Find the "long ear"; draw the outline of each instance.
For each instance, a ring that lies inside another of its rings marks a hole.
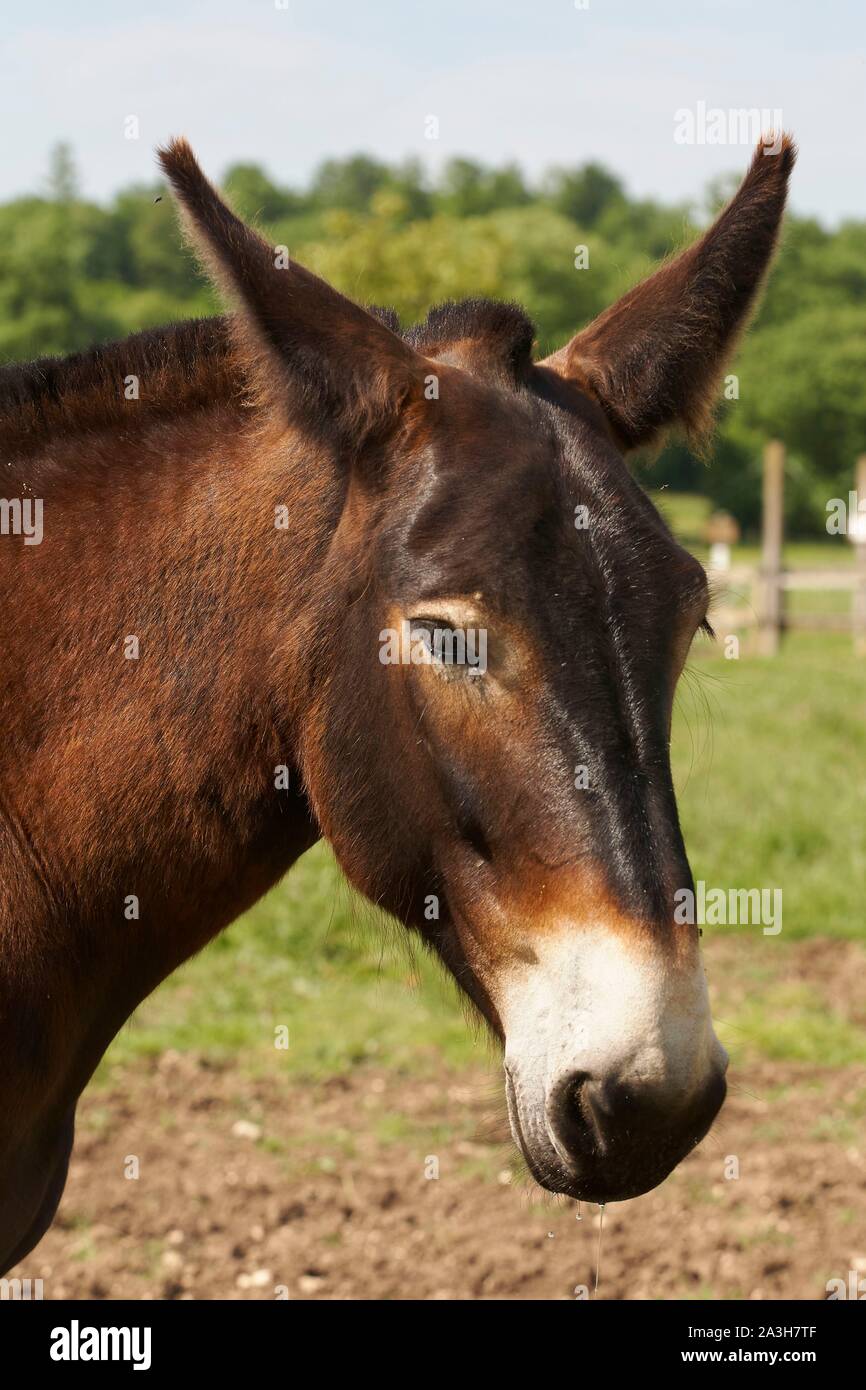
[[[663,429],[676,422],[700,440],[711,424],[714,390],[753,305],[773,255],[785,203],[788,178],[797,156],[793,141],[786,134],[775,145],[775,155],[759,145],[739,191],[701,239],[627,294],[542,364],[575,382],[599,401],[624,449],[650,443]]]
[[[393,419],[423,374],[421,359],[388,327],[301,266],[289,260],[234,215],[203,174],[187,141],[176,138],[157,154],[177,198],[188,233],[221,290],[239,307],[233,326],[253,369],[259,393],[278,404],[287,395],[326,427],[336,426],[357,441]]]

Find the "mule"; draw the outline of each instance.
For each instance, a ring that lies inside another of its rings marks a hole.
[[[537,1181],[552,1191],[601,1202],[635,1196],[659,1183],[708,1130],[724,1098],[726,1057],[714,1034],[696,927],[674,925],[674,893],[691,885],[668,759],[675,684],[709,605],[705,571],[674,539],[629,471],[624,457],[679,424],[698,437],[708,430],[721,372],[753,305],[777,240],[795,148],[786,138],[773,156],[759,149],[737,194],[706,233],[545,360],[533,360],[533,326],[518,306],[477,300],[441,305],[405,334],[391,312],[361,308],[279,253],[228,209],[180,139],[160,153],[190,237],[233,308],[226,317],[170,326],[71,357],[2,369],[0,415],[5,498],[42,504],[42,543],[7,530],[0,539],[0,679],[5,735],[0,748],[0,1269],[19,1262],[49,1226],[64,1186],[77,1099],[112,1037],[148,992],[272,886],[319,836],[328,839],[349,881],[432,947],[501,1041],[512,1133]],[[483,663],[442,641],[471,630],[485,638]]]

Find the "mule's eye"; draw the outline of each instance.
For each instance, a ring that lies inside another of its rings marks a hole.
[[[481,629],[456,627],[436,618],[413,618],[411,624],[412,664],[429,664],[447,676],[456,677],[479,677],[486,669],[486,632]]]

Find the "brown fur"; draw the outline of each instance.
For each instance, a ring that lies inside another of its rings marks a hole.
[[[237,308],[231,319],[176,326],[77,356],[0,372],[0,423],[5,495],[44,498],[43,544],[0,536],[0,689],[5,721],[0,757],[0,1267],[9,1267],[40,1239],[62,1191],[76,1100],[116,1030],[158,982],[267,890],[317,837],[325,834],[354,884],[422,934],[497,1029],[492,992],[497,960],[524,956],[552,911],[599,912],[639,941],[665,942],[673,964],[697,948],[670,931],[670,890],[689,879],[666,755],[670,708],[682,655],[706,608],[706,581],[632,481],[612,441],[639,443],[676,418],[694,426],[706,417],[711,383],[750,306],[774,245],[792,146],[772,166],[755,163],[735,201],[701,240],[543,364],[531,363],[532,326],[514,306],[446,305],[403,338],[388,313],[368,314],[299,266],[275,269],[274,250],[228,211],[180,140],[161,156],[197,245]],[[389,614],[417,616],[447,597],[474,603],[491,634],[492,670],[484,683],[379,663],[377,637]],[[574,794],[575,762],[592,764],[593,794]],[[573,506],[589,504],[595,520],[591,534],[573,529]],[[123,377],[140,376],[140,400],[124,399]],[[290,767],[290,791],[275,790],[275,768]],[[430,892],[443,904],[435,923],[423,911]],[[125,659],[124,640],[139,637],[140,658]],[[278,507],[289,507],[289,530],[274,527]],[[438,400],[423,393],[431,372],[439,379]],[[141,903],[137,921],[124,914],[130,894]]]

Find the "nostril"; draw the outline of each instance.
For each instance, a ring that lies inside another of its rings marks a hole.
[[[684,1092],[669,1082],[666,1086],[634,1068],[619,1070],[604,1068],[597,1072],[571,1071],[553,1081],[548,1092],[545,1116],[547,1137],[576,1189],[589,1200],[610,1201],[638,1195],[657,1185],[707,1133],[725,1096],[725,1078],[719,1069],[708,1075],[696,1093]]]
[[[583,1072],[576,1072],[566,1080],[566,1102],[571,1108],[581,1109],[585,1100],[585,1092],[587,1085],[592,1079],[589,1073]]]
[[[640,1099],[640,1092],[617,1078],[608,1076],[588,1079],[582,1090],[582,1105],[598,1127],[622,1124],[623,1119],[631,1114],[654,1108]]]
[[[591,1098],[593,1079],[590,1073],[577,1071],[560,1080],[551,1098],[549,1116],[556,1138],[571,1155],[588,1152],[597,1146],[598,1131]]]

